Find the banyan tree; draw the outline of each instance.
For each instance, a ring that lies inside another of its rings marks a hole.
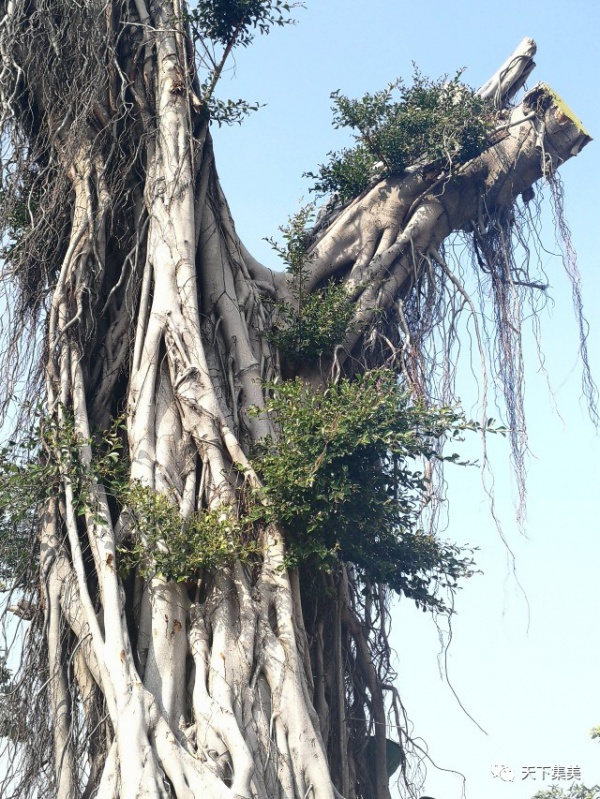
[[[1,455],[1,552],[6,632],[12,644],[3,670],[1,796],[118,799],[138,797],[296,799],[387,799],[392,771],[407,775],[411,744],[393,678],[387,637],[390,593],[404,594],[424,608],[448,609],[444,595],[472,570],[470,556],[440,539],[422,517],[435,503],[434,477],[447,436],[472,426],[453,405],[449,357],[461,309],[477,320],[477,309],[446,251],[448,237],[460,234],[496,321],[494,336],[474,335],[504,385],[513,450],[519,463],[522,407],[519,383],[521,298],[544,289],[515,253],[535,181],[546,180],[559,195],[556,170],[590,140],[580,122],[546,84],[521,92],[533,68],[534,42],[526,39],[486,85],[474,92],[455,79],[397,84],[357,101],[335,95],[337,122],[356,131],[356,146],[335,155],[314,176],[324,201],[319,215],[305,209],[283,230],[283,268],[260,264],[239,240],[217,172],[218,139],[210,123],[236,120],[248,107],[216,100],[215,89],[231,51],[289,17],[283,0],[2,0],[0,8],[3,294],[2,398],[7,436]]]

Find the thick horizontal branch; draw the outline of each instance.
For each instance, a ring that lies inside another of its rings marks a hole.
[[[345,209],[314,247],[312,252],[310,288],[314,289],[333,277],[344,277],[352,297],[358,285],[391,276],[395,265],[409,249],[419,252],[437,249],[450,232],[470,228],[484,210],[490,212],[511,204],[543,176],[550,176],[566,161],[577,154],[591,139],[581,123],[556,94],[544,84],[538,84],[513,111],[503,128],[496,132],[496,143],[484,153],[449,176],[427,177],[426,170],[383,180]]]

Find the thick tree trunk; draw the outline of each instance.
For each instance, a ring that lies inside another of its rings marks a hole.
[[[49,1],[3,3],[3,101],[13,116],[16,153],[27,159],[48,212],[38,224],[59,237],[41,252],[50,299],[44,352],[48,410],[59,426],[73,425],[78,447],[60,452],[61,488],[46,506],[41,524],[40,615],[36,628],[46,641],[45,693],[53,738],[52,769],[43,791],[58,798],[229,797],[283,798],[389,797],[386,763],[386,659],[373,651],[369,614],[386,617],[386,599],[382,590],[369,611],[346,570],[323,578],[327,589],[319,599],[306,593],[300,573],[286,570],[284,534],[272,524],[255,529],[261,556],[251,565],[240,562],[175,583],[152,571],[153,552],[146,553],[148,568],[123,580],[118,573],[119,548],[132,536],[126,508],[117,507],[94,468],[91,436],[125,411],[131,479],[176,502],[183,518],[212,511],[234,518],[243,482],[259,485],[247,459],[251,445],[275,433],[264,413],[266,382],[280,376],[281,365],[267,338],[274,301],[291,297],[288,281],[254,261],[237,238],[219,183],[188,34],[178,0],[69,4],[67,25]],[[529,92],[496,132],[496,142],[481,157],[449,174],[421,167],[378,183],[350,204],[311,246],[309,292],[333,279],[343,282],[356,311],[346,340],[316,365],[285,363],[286,376],[297,373],[312,385],[395,358],[394,369],[407,369],[398,340],[403,304],[432,262],[447,270],[441,250],[451,231],[482,229],[543,175],[549,175],[587,142],[587,135],[548,88],[541,85]],[[85,473],[87,505],[82,511],[76,474]],[[374,768],[369,768],[368,736],[375,740]],[[72,76],[71,58],[84,64],[81,75]],[[33,263],[39,253],[25,253],[23,262]],[[33,782],[21,795],[34,796]]]

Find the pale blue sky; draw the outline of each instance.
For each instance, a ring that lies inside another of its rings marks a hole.
[[[589,740],[588,729],[600,723],[600,691],[598,682],[600,594],[596,586],[600,560],[599,501],[600,442],[581,401],[576,329],[570,303],[570,289],[557,258],[545,256],[554,302],[542,315],[542,343],[561,419],[557,416],[529,336],[526,398],[532,456],[529,461],[527,539],[519,535],[513,516],[507,442],[499,440],[492,445],[497,500],[530,609],[529,631],[527,605],[511,572],[504,547],[493,524],[476,468],[450,475],[450,539],[479,546],[478,564],[485,573],[472,579],[459,594],[448,663],[450,677],[464,705],[488,733],[487,737],[465,716],[438,670],[440,643],[432,620],[407,605],[396,610],[393,639],[399,658],[399,686],[416,734],[425,739],[435,763],[466,774],[468,799],[525,799],[552,781],[521,780],[522,766],[580,766],[586,784],[600,783],[600,743]],[[591,0],[485,3],[432,0],[423,4],[374,0],[370,2],[309,0],[296,28],[274,32],[237,56],[236,68],[223,81],[222,94],[269,103],[240,127],[214,131],[217,163],[241,237],[260,259],[275,266],[276,259],[261,237],[272,236],[308,194],[301,174],[323,161],[328,151],[344,145],[341,134],[330,127],[330,92],[336,88],[352,96],[380,88],[397,76],[410,77],[413,61],[432,78],[466,66],[465,80],[477,87],[493,73],[525,35],[538,42],[537,67],[529,85],[543,79],[562,95],[592,133],[600,137],[599,67],[600,4]],[[591,327],[589,342],[592,369],[600,380],[600,289],[597,236],[599,226],[600,148],[595,141],[563,169],[567,210],[583,280],[585,308]],[[462,781],[440,774],[430,764],[424,792],[439,799],[459,799]],[[504,762],[516,772],[513,784],[492,778],[491,764]],[[466,378],[459,389],[469,411],[475,395]],[[551,218],[546,216],[547,249],[555,249]]]

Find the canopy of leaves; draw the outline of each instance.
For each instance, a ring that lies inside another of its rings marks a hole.
[[[407,86],[400,78],[382,91],[365,95],[360,99],[351,99],[337,92],[331,94],[334,101],[334,127],[352,129],[356,143],[354,147],[331,153],[329,161],[319,167],[318,173],[306,173],[316,181],[312,190],[324,195],[335,195],[345,202],[358,195],[375,181],[403,171],[412,164],[435,165],[441,170],[450,170],[454,165],[468,161],[484,151],[495,122],[491,106],[460,80],[460,71],[450,81],[446,76],[434,81],[423,76],[415,69],[412,85]]]
[[[448,435],[459,437],[466,428],[473,427],[461,414],[448,407],[432,409],[413,401],[400,390],[393,374],[377,370],[351,381],[344,379],[322,391],[314,391],[297,380],[277,385],[268,407],[280,432],[280,440],[264,442],[254,464],[266,486],[270,513],[287,531],[292,562],[314,561],[326,569],[341,560],[351,562],[365,582],[380,582],[424,605],[442,608],[442,602],[435,595],[436,587],[455,588],[459,579],[471,575],[473,562],[457,548],[420,529],[420,518],[428,486],[420,469],[423,459],[440,458],[439,445]]]

